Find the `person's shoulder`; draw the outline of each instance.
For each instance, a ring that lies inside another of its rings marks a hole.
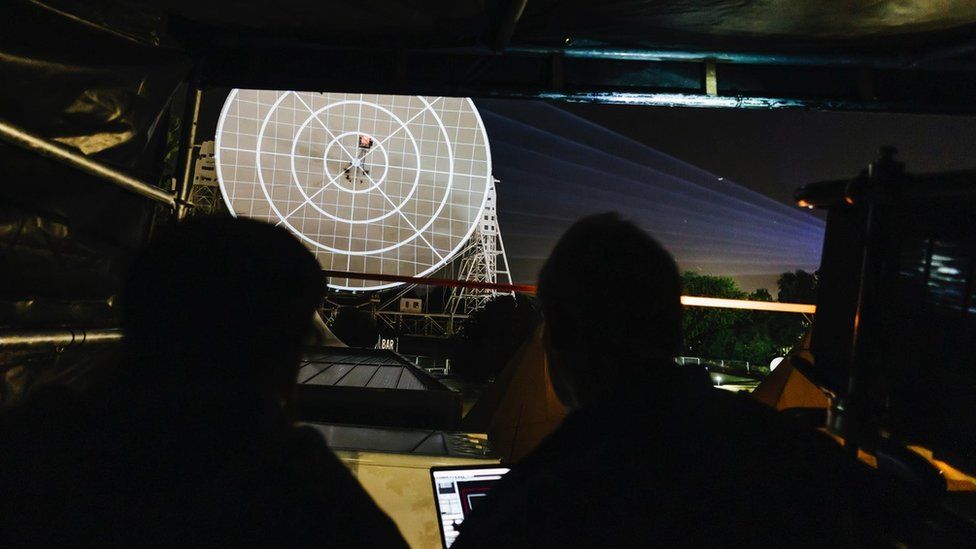
[[[592,460],[601,461],[605,458],[604,454],[616,437],[617,427],[627,422],[625,418],[616,418],[616,421],[609,421],[600,414],[589,410],[577,410],[571,412],[557,428],[540,442],[534,449],[513,466],[512,471],[505,477],[512,479],[505,482],[526,489],[536,486],[541,490],[546,484],[557,483],[568,474],[573,472],[592,470]]]
[[[405,545],[396,525],[373,501],[350,470],[332,451],[321,434],[311,426],[296,426],[283,433],[281,439],[281,451],[273,468],[274,474],[283,489],[283,505],[294,510],[294,523],[296,530],[290,534],[303,543],[328,539],[338,546],[359,546],[400,547]]]
[[[273,476],[281,477],[276,481],[294,484],[297,491],[296,496],[315,497],[318,486],[328,486],[335,490],[336,485],[345,485],[352,481],[351,474],[329,447],[320,433],[313,428],[306,426],[296,426],[282,429],[272,441],[264,467],[270,471]]]
[[[283,448],[288,454],[296,456],[315,456],[319,457],[323,456],[327,456],[331,457],[330,461],[337,461],[328,447],[324,437],[315,429],[307,425],[298,425],[287,429],[283,433],[281,439]]]
[[[583,526],[587,520],[587,508],[594,505],[608,494],[590,490],[593,479],[602,478],[601,471],[607,464],[608,457],[604,451],[609,446],[594,439],[607,433],[593,430],[600,418],[587,411],[573,411],[560,426],[519,462],[511,465],[512,469],[493,487],[489,496],[461,526],[461,534],[455,543],[458,548],[499,547],[534,547],[569,546],[557,542],[562,539],[560,532],[586,532]]]

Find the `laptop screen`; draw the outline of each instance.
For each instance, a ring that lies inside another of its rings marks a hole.
[[[444,547],[449,548],[458,535],[458,527],[473,509],[477,507],[494,484],[500,480],[502,476],[508,472],[510,468],[498,466],[484,466],[447,467],[436,467],[431,469],[434,497],[439,518],[441,537]]]

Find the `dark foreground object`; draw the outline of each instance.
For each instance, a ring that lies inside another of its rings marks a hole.
[[[205,427],[194,414],[204,411],[190,405],[177,421],[149,410],[136,411],[82,402],[65,390],[51,389],[25,407],[8,414],[0,426],[0,482],[0,547],[42,546],[240,546],[247,545],[353,547],[405,547],[395,525],[376,506],[315,430],[276,424],[257,425],[236,420],[235,414],[251,415],[248,410],[228,410],[219,430]]]
[[[308,250],[286,231],[262,223],[228,218],[207,218],[186,221],[159,233],[130,267],[121,298],[124,334],[122,357],[114,367],[103,367],[84,393],[53,386],[41,390],[26,403],[0,416],[0,546],[175,546],[307,545],[403,547],[395,525],[380,511],[314,430],[294,426],[293,395],[302,351],[322,289],[320,267]]]
[[[593,408],[575,411],[536,451],[519,464],[494,488],[487,501],[465,522],[454,548],[489,547],[808,546],[833,547],[858,546],[872,534],[861,530],[854,514],[854,497],[865,497],[866,479],[831,440],[789,423],[784,417],[745,397],[711,388],[705,375],[663,364],[645,379],[631,379],[631,384],[618,387],[617,399],[608,399]]]

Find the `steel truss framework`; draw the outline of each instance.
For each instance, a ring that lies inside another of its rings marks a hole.
[[[190,198],[193,207],[190,211],[190,215],[210,215],[221,211],[223,202],[216,174],[214,141],[205,141],[198,147],[194,168]]]
[[[375,312],[375,317],[387,327],[400,334],[416,336],[445,338],[456,334],[456,323],[468,319],[467,315],[454,315],[446,313],[407,313],[396,311],[380,311]]]
[[[468,244],[459,256],[459,280],[469,282],[506,283],[511,284],[511,277],[502,238],[497,219],[497,198],[494,180],[490,186],[482,218]],[[459,314],[470,315],[501,295],[515,296],[513,292],[500,292],[496,290],[478,289],[461,287],[452,289],[446,308],[448,313],[453,316]]]

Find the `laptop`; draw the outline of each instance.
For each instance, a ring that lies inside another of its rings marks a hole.
[[[485,498],[493,485],[499,481],[510,469],[499,465],[473,465],[475,466],[431,467],[431,474],[435,503],[438,514],[441,538],[444,549],[449,548],[459,534],[458,527],[465,519]]]

